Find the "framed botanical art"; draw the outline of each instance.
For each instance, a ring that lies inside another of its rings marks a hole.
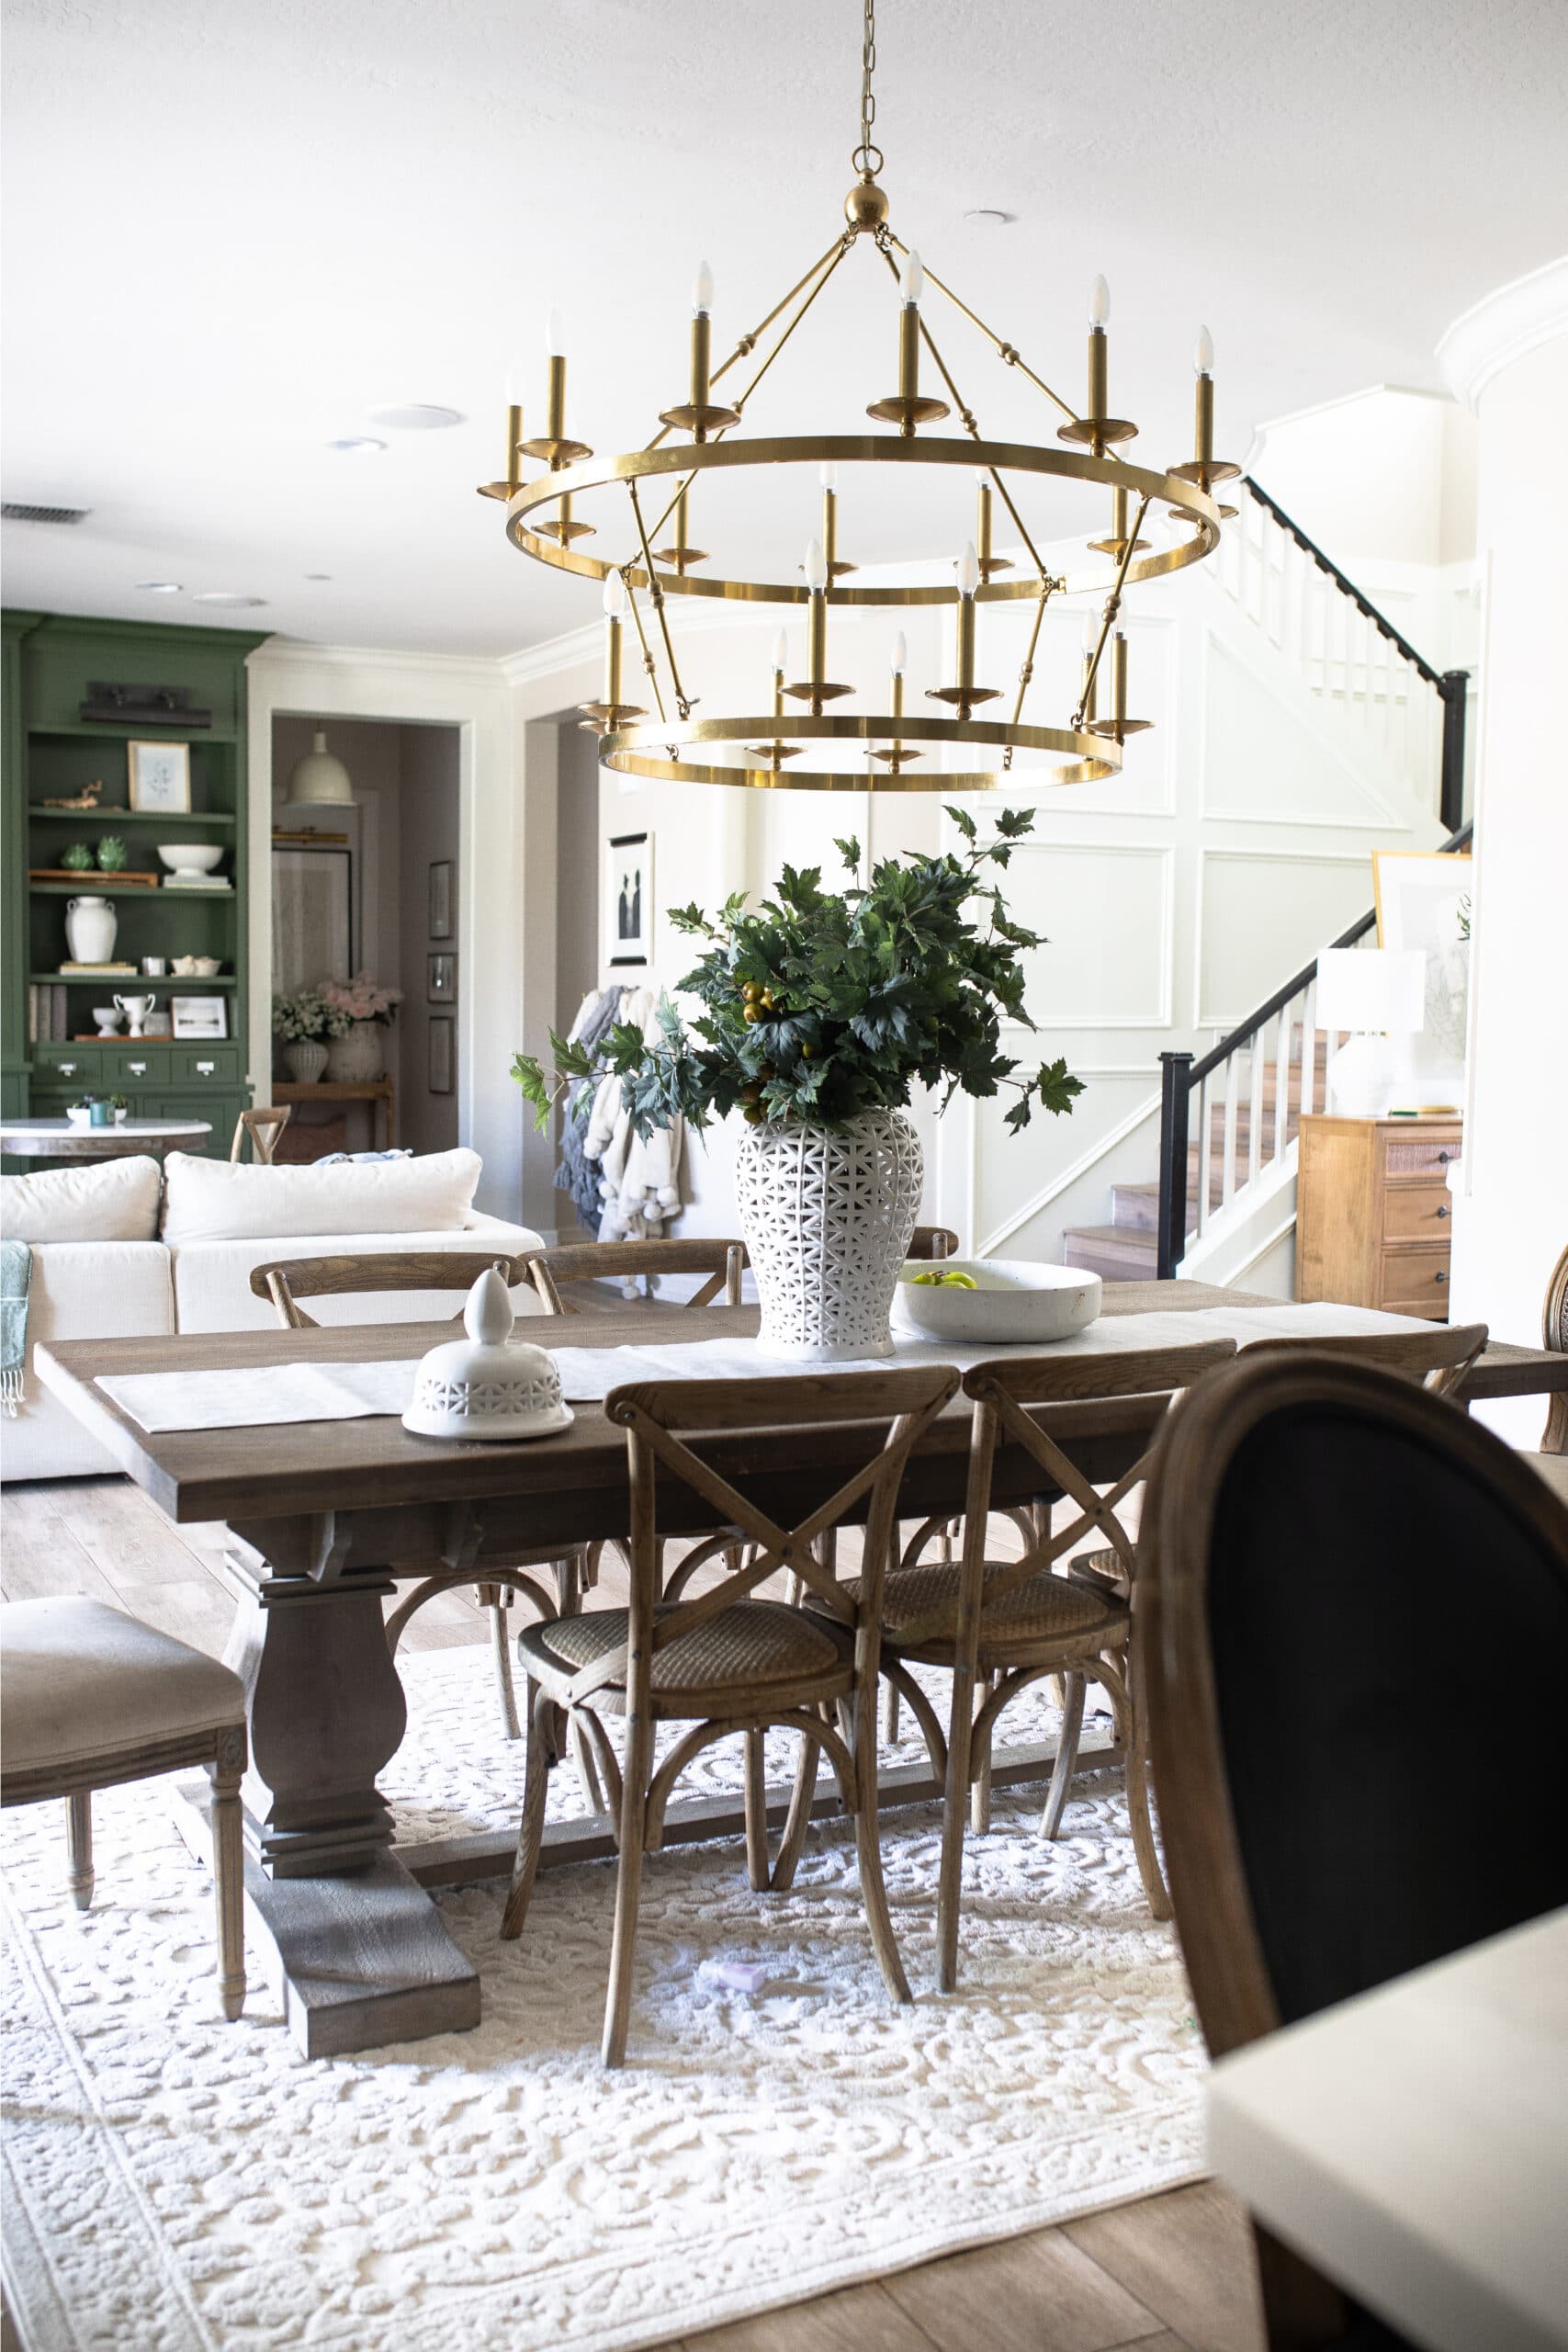
[[[190,751],[189,744],[132,740],[127,745],[129,805],[131,811],[152,814],[187,814],[191,805]]]
[[[1375,852],[1373,859],[1379,944],[1386,948],[1420,950],[1426,959],[1423,1030],[1411,1041],[1413,1075],[1430,1095],[1461,1101],[1465,1065],[1473,861],[1468,854]]]
[[[453,937],[453,865],[450,860],[431,862],[428,870],[428,899],[427,936],[433,940],[446,940]]]
[[[427,955],[427,1002],[450,1002],[456,1000],[457,989],[456,971],[457,958],[454,953],[434,950]]]
[[[449,1094],[454,1091],[455,1051],[455,1021],[450,1014],[434,1014],[428,1019],[427,1068],[427,1084],[429,1092],[436,1094]]]
[[[605,842],[604,900],[604,963],[610,967],[647,966],[650,960],[654,918],[652,840],[647,831],[613,838]]]

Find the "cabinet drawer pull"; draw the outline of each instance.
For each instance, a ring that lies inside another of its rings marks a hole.
[[[196,1068],[198,1075],[213,1075],[216,1066],[214,1062],[208,1060],[197,1061]]]
[[[1435,1272],[1434,1280],[1438,1284],[1445,1284],[1448,1279],[1448,1275],[1446,1272],[1440,1269]]]
[[[78,1067],[75,1061],[65,1061],[62,1060],[57,1066],[59,1073],[63,1076],[70,1077],[75,1074]]]
[[[146,1076],[149,1066],[145,1061],[133,1061],[128,1063],[127,1067],[129,1075],[138,1077]]]
[[[1438,1166],[1449,1164],[1450,1154],[1445,1149],[1439,1149],[1436,1156]]]
[[[1445,1203],[1438,1205],[1436,1214],[1438,1220],[1446,1219],[1450,1214],[1450,1206]]]

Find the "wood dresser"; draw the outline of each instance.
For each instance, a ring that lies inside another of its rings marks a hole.
[[[1458,1115],[1375,1119],[1306,1114],[1300,1123],[1296,1239],[1296,1299],[1303,1301],[1331,1300],[1445,1321],[1448,1317],[1452,1204],[1447,1176],[1462,1151],[1462,1123]]]

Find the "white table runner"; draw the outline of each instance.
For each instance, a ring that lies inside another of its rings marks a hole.
[[[320,1363],[105,1377],[95,1384],[149,1434],[401,1414],[413,1400],[418,1361],[366,1363]],[[896,1336],[894,1363],[951,1363],[960,1370],[1007,1354],[1095,1355],[1230,1337],[1242,1346],[1270,1339],[1305,1339],[1427,1329],[1416,1318],[1335,1304],[1280,1304],[1264,1306],[1156,1311],[1100,1317],[1082,1332],[1043,1349],[1036,1343],[964,1348]],[[767,1357],[754,1339],[721,1339],[593,1349],[561,1346],[553,1351],[568,1402],[598,1402],[622,1385],[680,1378],[740,1378],[811,1374],[823,1367]],[[888,1358],[836,1363],[832,1371],[886,1370]]]

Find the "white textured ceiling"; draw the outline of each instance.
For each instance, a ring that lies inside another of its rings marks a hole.
[[[226,588],[264,596],[256,625],[334,642],[494,654],[552,636],[591,616],[596,598],[513,555],[472,485],[498,470],[503,373],[518,354],[531,369],[530,431],[541,428],[543,316],[563,308],[572,362],[571,429],[601,449],[629,445],[682,386],[689,277],[705,253],[719,281],[715,344],[751,324],[834,232],[856,129],[860,8],[854,0],[7,0],[6,497],[90,506],[76,529],[11,528],[6,597],[48,608],[220,622],[193,592]],[[1219,345],[1220,442],[1239,458],[1256,422],[1378,379],[1434,386],[1433,344],[1456,312],[1562,249],[1567,214],[1568,16],[1558,0],[1162,1],[881,0],[879,119],[896,226],[1046,374],[1077,391],[1086,286],[1102,269],[1113,287],[1113,401],[1145,423],[1138,456],[1186,455],[1193,328],[1206,320]],[[792,412],[852,431],[866,400],[894,389],[891,298],[863,250],[820,305],[829,334],[779,365],[779,403],[752,411],[758,427]],[[385,457],[343,460],[321,446],[389,401],[448,402],[472,420],[455,432],[395,435]],[[962,334],[950,339],[966,395],[989,431],[1039,430],[1022,386]],[[845,530],[867,560],[900,551],[911,526],[906,497],[859,483]],[[798,483],[784,517],[744,507],[735,527],[804,538],[811,503]],[[1017,214],[1006,231],[976,232],[961,216],[980,204]],[[139,595],[141,577],[180,580],[185,596]]]

